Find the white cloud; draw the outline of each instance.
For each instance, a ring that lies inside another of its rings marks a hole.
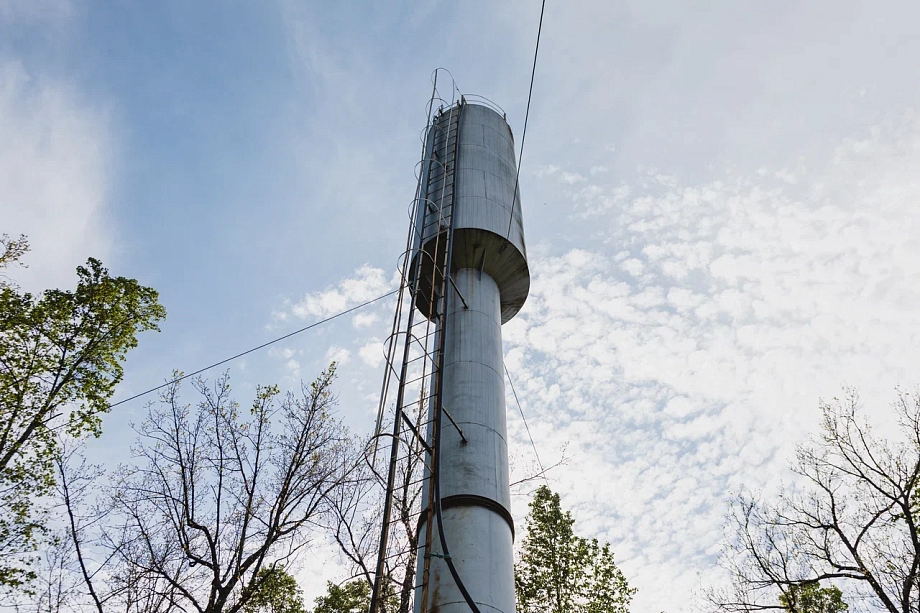
[[[535,172],[536,176],[541,178],[547,176],[553,175],[560,170],[560,166],[550,164],[550,165],[545,166],[537,168]]]
[[[304,554],[297,559],[293,573],[306,596],[305,601],[310,602],[312,598],[327,594],[327,581],[337,582],[347,574],[348,569],[336,547],[329,543],[323,543],[317,539],[310,546],[304,549]]]
[[[835,394],[843,383],[858,385],[867,401],[885,407],[895,384],[918,384],[913,365],[920,361],[920,323],[915,314],[920,298],[920,244],[913,229],[920,226],[920,177],[920,122],[907,118],[873,129],[867,137],[842,143],[824,166],[806,173],[766,172],[689,186],[655,172],[634,187],[629,198],[613,196],[622,186],[597,184],[598,196],[582,202],[582,213],[607,245],[628,246],[628,250],[613,253],[604,243],[532,260],[532,293],[519,316],[503,328],[509,368],[522,401],[533,412],[531,429],[544,432],[540,446],[571,442],[572,463],[558,473],[557,486],[584,532],[610,540],[629,579],[640,588],[636,610],[679,610],[696,584],[698,570],[711,578],[728,493],[744,484],[771,490],[784,478],[792,446],[817,426],[817,397]],[[529,443],[521,428],[509,428],[516,448],[525,454]],[[653,587],[666,575],[673,589],[663,593]],[[585,193],[580,185],[568,194],[576,202]]]
[[[69,287],[75,283],[75,267],[91,256],[109,261],[113,248],[105,210],[113,179],[112,163],[114,142],[112,123],[105,111],[85,100],[68,84],[31,75],[17,61],[0,62],[0,217],[4,220],[0,231],[12,235],[27,234],[33,249],[24,259],[30,268],[12,273],[25,289],[35,291],[49,287]],[[16,6],[7,4],[3,11],[15,12]]]
[[[379,339],[371,339],[358,349],[359,356],[365,364],[373,368],[378,368],[384,361],[382,341]]]
[[[371,326],[380,320],[379,314],[375,312],[370,312],[366,313],[359,313],[354,316],[352,320],[352,324],[354,328],[359,329],[366,328]]]
[[[583,176],[577,173],[563,172],[561,175],[560,180],[565,183],[572,185],[573,184],[585,182],[587,179]]]
[[[301,373],[301,362],[299,358],[303,355],[304,351],[301,349],[296,349],[289,347],[276,347],[270,347],[267,353],[271,357],[283,362],[286,377],[292,378],[296,379]]]
[[[335,362],[340,365],[346,364],[350,360],[351,352],[347,349],[334,345],[327,350],[325,357],[325,362]]]
[[[311,319],[327,317],[368,301],[392,290],[395,284],[392,280],[387,280],[385,271],[365,264],[358,268],[353,276],[343,280],[335,286],[319,292],[310,293],[297,303],[284,302],[281,309],[272,313],[273,321],[286,321],[291,315],[303,319]],[[364,327],[373,324],[376,316],[372,313],[357,315],[353,321],[356,327]]]

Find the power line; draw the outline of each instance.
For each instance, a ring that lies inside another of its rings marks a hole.
[[[540,17],[533,61],[531,78],[525,115],[525,120],[522,132],[520,153],[518,159],[518,165],[516,175],[515,187],[512,193],[512,203],[508,229],[506,233],[506,239],[510,237],[510,232],[513,220],[514,201],[516,197],[518,187],[524,149],[524,145],[529,117],[536,68],[541,36],[546,0],[542,1]]]
[[[546,471],[539,456],[538,452],[530,431],[514,386],[506,365],[503,364],[504,369],[507,377],[524,424],[527,433],[534,451],[537,462],[540,468],[540,473],[543,477],[545,482],[549,483],[546,475]]]
[[[215,363],[157,386],[135,395],[109,405],[107,410],[117,406],[136,399],[188,378],[246,355],[330,321],[381,300],[394,294],[400,290],[396,289],[385,294],[304,327]]]

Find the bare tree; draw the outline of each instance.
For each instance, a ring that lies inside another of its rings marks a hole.
[[[179,384],[170,385],[137,429],[132,462],[118,470],[98,504],[88,513],[85,498],[92,471],[76,470],[69,457],[59,464],[64,514],[71,546],[70,573],[81,578],[83,607],[100,611],[119,610],[131,613],[182,611],[205,613],[236,613],[259,592],[270,570],[284,567],[309,543],[340,489],[351,488],[361,458],[346,429],[332,417],[334,364],[313,383],[302,386],[300,394],[281,395],[277,387],[259,387],[247,416],[233,399],[227,374],[210,386],[199,379],[194,385],[202,400],[194,407],[181,402]]]
[[[803,479],[804,487],[784,492],[775,503],[767,503],[747,493],[736,497],[729,516],[730,538],[721,561],[732,577],[732,589],[708,592],[708,601],[723,610],[746,612],[773,609],[788,609],[794,603],[798,588],[823,582],[834,583],[871,608],[897,613],[917,613],[920,609],[920,453],[920,397],[900,393],[895,404],[901,437],[895,442],[874,435],[860,415],[857,393],[848,390],[844,398],[821,404],[823,413],[822,432],[811,444],[798,449],[794,469]]]
[[[377,463],[373,462],[372,442],[365,445],[364,461],[355,479],[350,481],[347,487],[338,489],[332,505],[334,511],[327,526],[343,555],[351,564],[352,577],[360,578],[373,586],[381,526],[381,518],[387,479],[383,453],[378,454]],[[391,592],[386,594],[381,610],[397,613],[407,613],[412,610],[417,561],[419,552],[419,517],[422,505],[422,483],[425,457],[417,440],[410,440],[402,451],[404,455],[398,465],[392,505],[393,527],[390,534],[390,554],[385,561],[385,571]],[[420,416],[416,414],[416,423],[420,424]]]
[[[62,441],[54,460],[57,476],[57,494],[58,506],[66,518],[63,534],[56,542],[56,546],[49,553],[57,554],[49,557],[56,563],[53,567],[54,571],[46,573],[55,580],[58,608],[53,610],[74,609],[77,601],[88,600],[98,613],[103,613],[103,602],[95,589],[93,580],[96,573],[106,567],[105,563],[95,563],[88,558],[88,534],[104,520],[107,514],[97,507],[84,511],[94,498],[104,472],[99,466],[91,465],[79,454],[80,448]]]
[[[171,608],[209,613],[238,611],[258,588],[261,568],[285,563],[310,540],[312,529],[329,508],[328,500],[350,480],[357,463],[347,431],[331,416],[334,365],[296,396],[288,394],[278,401],[278,387],[258,388],[249,419],[241,418],[239,407],[230,397],[229,379],[225,374],[211,389],[202,382],[195,384],[203,399],[195,412],[179,402],[177,385],[169,388],[160,409],[154,410],[138,429],[140,438],[135,450],[137,465],[124,470],[114,496],[115,511],[124,519],[117,532],[108,536],[108,544],[119,553],[118,566],[125,571],[126,588],[139,579],[147,585],[142,592],[163,594]]]
[[[93,501],[102,487],[102,467],[87,463],[81,454],[82,444],[70,437],[60,435],[55,445],[56,451],[52,459],[55,471],[55,489],[48,503],[49,515],[56,519],[54,528],[48,530],[47,537],[36,559],[34,580],[29,589],[9,596],[8,601],[0,606],[0,611],[9,610],[20,612],[51,613],[88,610],[103,611],[103,604],[94,588],[95,574],[106,566],[93,558],[88,538],[105,518],[106,512],[94,505]]]

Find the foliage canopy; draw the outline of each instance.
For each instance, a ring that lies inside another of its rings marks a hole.
[[[527,533],[522,543],[520,560],[515,566],[515,583],[519,611],[526,613],[548,612],[557,613],[625,613],[636,590],[630,587],[624,575],[615,564],[613,555],[608,542],[601,546],[596,539],[586,539],[575,535],[573,529],[574,521],[570,512],[562,510],[559,495],[554,493],[546,486],[540,486],[530,504],[530,512],[527,518]]]
[[[792,586],[788,592],[780,595],[779,601],[782,607],[790,613],[845,613],[849,607],[843,600],[841,590],[835,586],[822,588],[818,582]]]
[[[315,601],[315,607],[311,613],[365,613],[370,607],[370,586],[365,579],[356,579],[348,582],[341,586],[331,582],[327,582],[327,595],[318,597]]]
[[[89,258],[86,265],[77,268],[78,282],[75,291],[51,289],[36,297],[4,279],[0,283],[0,557],[0,586],[20,586],[34,575],[28,569],[28,553],[34,549],[44,526],[34,499],[49,493],[54,485],[54,464],[58,435],[63,432],[73,437],[101,434],[101,417],[123,375],[122,362],[129,350],[137,346],[137,333],[157,329],[157,322],[165,317],[165,309],[158,303],[158,292],[131,279],[111,276],[98,259]],[[17,262],[29,248],[24,236],[14,241],[3,235],[0,271]]]
[[[302,591],[294,578],[281,567],[275,566],[263,567],[256,575],[253,582],[255,589],[243,608],[245,613],[307,613],[303,605]]]

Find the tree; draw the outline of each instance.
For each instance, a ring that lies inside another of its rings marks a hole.
[[[65,582],[52,572],[47,583],[57,589],[78,577],[81,589],[54,596],[71,610],[120,610],[129,613],[151,613],[163,611],[196,611],[200,613],[303,613],[303,602],[295,582],[285,570],[303,548],[309,545],[337,489],[346,485],[359,461],[352,438],[331,413],[336,401],[331,389],[334,378],[334,364],[309,385],[302,385],[299,394],[281,394],[276,386],[258,387],[250,411],[245,411],[232,399],[228,374],[211,385],[200,379],[193,383],[201,398],[194,407],[180,401],[180,383],[169,384],[158,402],[149,404],[146,419],[135,427],[138,437],[132,449],[133,459],[102,481],[97,467],[89,466],[68,449],[58,457],[60,505],[70,549],[61,568]]]
[[[892,613],[916,613],[920,608],[920,519],[916,504],[920,483],[920,397],[899,392],[895,405],[901,439],[892,441],[876,436],[859,414],[860,404],[857,394],[849,389],[843,398],[820,404],[823,415],[821,434],[797,450],[793,469],[801,478],[801,485],[783,492],[775,501],[767,502],[745,492],[734,500],[729,516],[729,537],[720,561],[732,578],[731,589],[709,591],[708,601],[725,611],[754,611],[768,609],[838,611],[845,607],[836,587],[818,589],[820,582],[832,581],[877,608]]]
[[[65,432],[72,437],[101,434],[101,415],[109,409],[109,402],[123,374],[121,363],[128,351],[137,345],[137,333],[157,329],[157,322],[165,317],[165,310],[158,302],[157,291],[124,277],[111,277],[100,261],[90,258],[85,266],[77,267],[78,283],[75,291],[47,290],[37,298],[4,279],[0,284],[0,586],[23,587],[35,574],[29,570],[33,552],[45,528],[35,500],[51,492],[54,484],[54,461],[58,433]],[[29,248],[24,236],[13,242],[3,235],[0,271],[17,262]]]
[[[783,609],[791,613],[845,613],[848,609],[848,605],[843,601],[841,590],[834,586],[827,588],[822,588],[818,582],[792,586],[788,592],[780,595],[779,601]]]
[[[136,428],[140,438],[134,448],[135,463],[122,469],[111,495],[112,516],[101,541],[113,562],[108,593],[127,610],[133,602],[129,595],[151,593],[166,595],[169,608],[207,613],[236,613],[261,593],[266,580],[276,587],[282,576],[264,569],[283,568],[310,540],[313,528],[328,509],[330,496],[351,478],[357,460],[348,431],[330,414],[335,402],[331,388],[335,375],[334,364],[296,396],[291,393],[281,396],[277,386],[258,387],[247,418],[230,395],[229,375],[223,375],[211,388],[201,379],[194,384],[202,399],[194,409],[180,402],[179,384],[169,385],[158,406],[151,406],[147,419]]]
[[[526,527],[527,531],[521,546],[520,560],[515,566],[515,583],[519,610],[523,613],[551,612],[556,613],[625,613],[636,590],[630,587],[624,575],[616,566],[609,544],[599,545],[597,539],[585,539],[574,534],[573,528],[574,522],[570,512],[562,510],[559,495],[554,493],[546,486],[541,486],[536,492],[530,506]]]
[[[261,568],[256,578],[259,588],[255,590],[244,608],[245,613],[307,613],[304,608],[302,592],[295,579],[282,568],[277,566]]]
[[[371,590],[370,584],[363,578],[346,582],[342,587],[332,582],[327,582],[327,595],[315,598],[315,606],[312,613],[366,613],[370,606]]]
[[[6,233],[0,236],[0,270],[7,268],[10,264],[17,263],[24,268],[26,266],[20,261],[23,255],[29,251],[30,247],[26,236],[21,234],[18,239],[10,239]],[[10,284],[5,275],[0,275],[0,287],[4,287]]]
[[[98,491],[100,477],[104,474],[101,467],[88,464],[79,454],[82,446],[64,439],[55,458],[56,483],[49,510],[61,519],[56,530],[52,530],[42,544],[35,569],[37,577],[30,583],[28,593],[11,594],[7,605],[14,610],[33,610],[45,613],[55,613],[79,611],[91,608],[102,611],[97,594],[92,591],[92,574],[95,569],[84,554],[86,530],[100,520],[99,509],[87,508],[86,502]]]
[[[387,476],[386,453],[378,452],[374,463],[371,441],[364,445],[363,461],[346,487],[340,488],[330,497],[332,512],[326,525],[346,559],[351,563],[352,574],[365,584],[368,592],[368,606],[375,573]],[[390,550],[395,553],[385,558],[385,577],[383,601],[380,610],[384,613],[408,613],[412,610],[416,581],[416,564],[419,553],[419,515],[422,511],[422,482],[425,457],[418,439],[412,436],[406,447],[401,448],[402,460],[398,463],[392,505],[392,524],[390,532]],[[407,413],[417,429],[421,429],[427,411],[419,402],[416,411]],[[351,582],[345,586],[355,593],[360,589]],[[330,587],[329,597],[334,596]]]
[[[422,483],[426,476],[424,469],[429,457],[416,437],[407,435],[400,448],[393,493],[391,526],[389,536],[389,555],[384,559],[385,590],[380,609],[381,613],[408,613],[413,610],[415,593],[417,585],[416,565],[425,548],[420,548],[419,517],[427,503],[423,496]],[[369,591],[373,585],[381,528],[381,522],[387,479],[387,456],[382,446],[374,454],[372,438],[365,446],[364,461],[346,487],[337,489],[331,501],[333,512],[326,527],[333,536],[341,552],[350,564],[351,575],[365,582]],[[423,403],[414,403],[405,413],[417,431],[423,431],[429,408]],[[563,457],[552,465],[527,474],[511,485],[519,485],[544,477],[547,472],[567,462],[563,449]]]

